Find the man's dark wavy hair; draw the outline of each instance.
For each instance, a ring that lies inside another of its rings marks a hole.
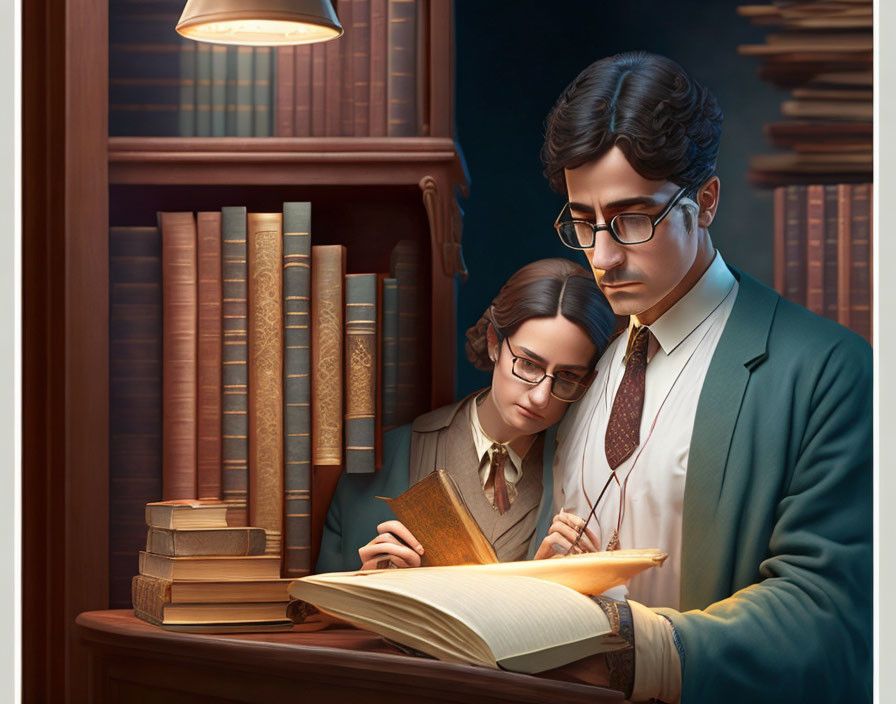
[[[668,180],[680,186],[688,186],[687,196],[695,197],[697,191],[714,173],[721,134],[722,112],[714,95],[691,77],[675,62],[665,57],[644,52],[627,52],[596,61],[581,72],[562,94],[547,118],[545,141],[541,154],[545,175],[552,189],[560,193],[567,193],[563,169],[577,167],[600,158],[615,145],[620,148],[633,168],[643,177],[652,180]]]

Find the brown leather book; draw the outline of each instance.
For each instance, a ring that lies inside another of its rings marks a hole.
[[[786,265],[785,278],[786,284],[785,295],[788,299],[801,305],[806,305],[806,185],[792,185],[786,187],[785,229],[784,228]]]
[[[343,136],[354,136],[354,104],[353,67],[355,48],[357,43],[354,22],[356,0],[339,0],[339,15],[344,28],[344,34],[339,40],[330,43],[338,45],[340,66],[339,70],[341,78],[339,82],[340,98],[339,118],[340,122],[339,134]]]
[[[851,224],[852,184],[838,184],[838,265],[837,294],[838,322],[846,327],[850,327],[851,256]]]
[[[326,46],[332,42],[318,43],[310,45],[311,58],[310,109],[310,122],[311,136],[327,136],[326,103]]]
[[[371,39],[370,28],[370,0],[353,0],[352,15],[352,32],[351,39],[352,49],[350,63],[350,84],[353,88],[352,106],[353,116],[353,135],[358,136],[368,136],[370,132],[370,43]]]
[[[806,230],[807,234],[806,255],[806,307],[813,312],[822,315],[824,311],[824,185],[808,185],[807,190],[806,216],[807,220]]]
[[[294,119],[294,136],[303,137],[311,136],[312,82],[312,45],[295,45],[294,81],[295,85],[294,108],[295,112]]]
[[[263,528],[257,527],[178,529],[163,529],[150,527],[147,532],[146,545],[147,552],[174,557],[212,555],[262,555],[265,550],[265,532]]]
[[[198,212],[197,217],[198,241],[198,399],[197,422],[197,477],[198,499],[221,499],[222,436],[222,261],[221,212]]]
[[[271,555],[245,556],[204,556],[174,557],[154,554],[143,551],[139,552],[139,574],[166,579],[246,579],[279,578],[280,564],[279,556]]]
[[[197,399],[197,351],[198,305],[196,228],[193,212],[160,212],[158,216],[162,237],[163,357],[163,434],[162,500],[197,498],[197,426],[196,421]]]
[[[342,245],[312,245],[311,286],[311,372],[312,474],[311,496],[312,564],[316,562],[322,528],[328,507],[340,475],[343,461],[343,329],[346,250]]]
[[[466,506],[451,476],[440,468],[428,475],[395,499],[383,498],[396,516],[422,544],[425,551],[422,557],[422,566],[439,566],[469,564],[490,564],[499,562],[495,552]]]
[[[321,45],[324,51],[325,63],[324,95],[325,107],[324,106],[326,136],[340,136],[342,129],[342,85],[343,81],[342,62],[342,37],[338,40],[331,40]]]
[[[387,79],[388,27],[388,0],[370,0],[370,48],[369,107],[369,136],[387,136]]]
[[[850,238],[851,256],[851,267],[849,293],[849,328],[862,336],[870,343],[872,339],[872,312],[870,302],[872,298],[871,252],[872,248],[871,203],[871,184],[853,184],[852,190]]]
[[[195,500],[175,500],[160,502],[151,502],[146,504],[144,514],[146,526],[165,529],[227,527],[228,504],[221,502],[207,502]]]
[[[276,108],[275,131],[275,136],[282,137],[290,137],[295,136],[294,120],[295,116],[295,108],[294,104],[295,94],[295,46],[281,46],[276,48],[276,65],[275,104]]]
[[[137,574],[132,581],[132,600],[134,608],[143,618],[157,625],[170,624],[245,622],[270,621],[286,618],[287,599],[277,602],[267,602],[195,603],[189,604],[173,603],[171,597],[171,581]]]
[[[249,524],[265,528],[267,535],[266,553],[279,556],[282,548],[283,495],[283,372],[282,213],[249,213],[247,227],[248,241],[249,301],[250,318],[249,337]]]

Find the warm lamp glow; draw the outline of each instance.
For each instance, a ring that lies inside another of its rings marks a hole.
[[[329,0],[188,0],[175,31],[192,40],[223,44],[261,46],[270,46],[312,43],[330,40],[342,35],[343,30]]]

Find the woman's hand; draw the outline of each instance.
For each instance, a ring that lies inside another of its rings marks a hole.
[[[362,563],[361,570],[369,570],[383,567],[382,562],[388,563],[392,566],[403,568],[410,567],[419,567],[424,550],[421,544],[402,523],[396,520],[391,520],[377,525],[378,535],[358,551]]]
[[[548,533],[537,550],[534,559],[545,559],[565,555],[576,540],[585,523],[584,519],[574,514],[562,510],[554,518]],[[599,541],[594,533],[585,527],[584,532],[575,547],[570,554],[579,554],[585,552],[597,552]]]

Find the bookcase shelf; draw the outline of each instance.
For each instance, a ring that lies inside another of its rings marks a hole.
[[[176,184],[180,185],[255,184],[373,185],[390,184],[417,184],[428,175],[442,182],[452,196],[454,187],[466,190],[467,182],[460,153],[453,140],[448,138],[109,138],[109,184]]]
[[[461,252],[461,214],[454,198],[468,186],[462,156],[454,141],[453,7],[451,0],[425,0],[425,33],[419,37],[424,137],[210,138],[109,137],[110,0],[61,0],[56,4],[28,3],[23,9],[23,357],[29,361],[23,372],[23,695],[26,701],[86,702],[88,656],[74,623],[81,611],[108,608],[110,595],[109,352],[109,226],[153,224],[156,210],[214,210],[223,205],[244,205],[256,211],[279,208],[288,200],[310,200],[318,216],[317,241],[347,245],[349,271],[383,270],[394,241],[411,237],[421,244],[423,300],[429,312],[421,316],[422,385],[433,407],[453,400],[456,344],[455,276],[465,274]]]

